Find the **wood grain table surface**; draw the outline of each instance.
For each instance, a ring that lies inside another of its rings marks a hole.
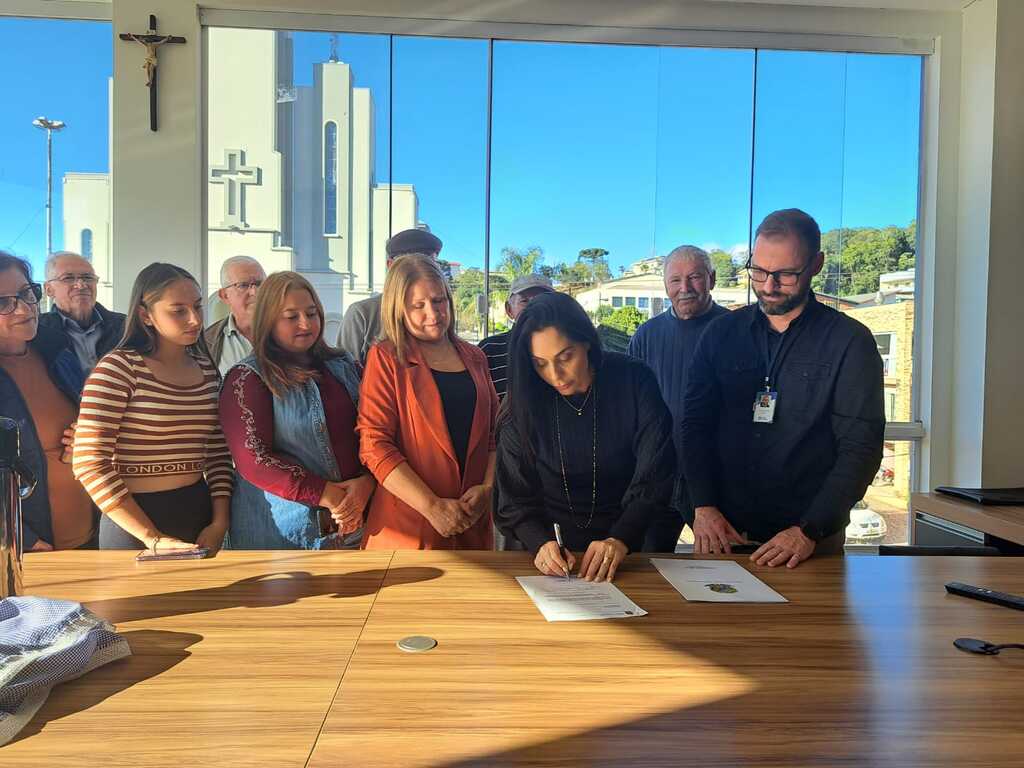
[[[750,567],[791,602],[784,604],[686,603],[641,554],[630,556],[615,583],[650,615],[602,622],[546,622],[513,578],[536,573],[525,553],[436,552],[225,552],[208,561],[136,564],[128,552],[35,553],[25,560],[29,593],[77,600],[116,624],[132,645],[133,655],[55,689],[41,711],[14,742],[0,749],[0,766],[200,766],[625,766],[1024,766],[1024,651],[1007,650],[995,657],[968,655],[951,643],[963,635],[998,642],[1024,642],[1024,613],[947,595],[942,584],[953,579],[1024,595],[1024,561],[1017,558],[914,558],[858,556],[812,560],[792,571]],[[411,634],[430,635],[439,645],[428,653],[406,654],[395,643]]]
[[[911,500],[911,507],[915,512],[919,511],[972,528],[978,531],[998,537],[1014,543],[1024,545],[1024,506],[984,505],[938,493],[914,493]]]

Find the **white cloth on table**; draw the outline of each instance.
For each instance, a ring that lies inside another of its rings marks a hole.
[[[45,701],[53,686],[77,678],[94,669],[131,653],[127,641],[117,633],[109,622],[96,616],[79,603],[38,597],[0,598],[0,745],[6,744],[28,723]]]

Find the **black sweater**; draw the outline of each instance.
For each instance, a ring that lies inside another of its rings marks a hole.
[[[762,542],[794,524],[816,541],[836,533],[848,525],[850,508],[862,497],[882,459],[884,424],[882,363],[872,334],[865,326],[846,315],[818,303],[812,296],[805,310],[787,331],[784,352],[781,338],[772,338],[768,323],[758,305],[742,308],[710,324],[699,342],[691,366],[683,413],[683,467],[693,506],[716,506],[735,528]],[[773,342],[779,356],[771,385],[779,393],[773,424],[753,423],[753,408],[756,394],[763,389],[766,372],[765,345]]]
[[[670,415],[651,370],[642,363],[622,354],[606,352],[602,366],[595,376],[595,392],[580,417],[554,389],[547,388],[541,400],[528,405],[534,415],[533,458],[529,457],[513,424],[503,424],[498,435],[496,481],[498,502],[495,517],[500,528],[520,539],[532,552],[554,538],[553,523],[560,523],[567,548],[584,551],[591,541],[612,537],[622,540],[630,550],[638,549],[650,520],[669,505],[676,469]],[[597,504],[588,528],[593,496],[594,395],[597,401]],[[556,433],[556,408],[562,440],[561,458]],[[570,512],[564,488],[567,482],[574,512]],[[560,461],[565,460],[565,481]],[[572,400],[579,407],[580,397]]]

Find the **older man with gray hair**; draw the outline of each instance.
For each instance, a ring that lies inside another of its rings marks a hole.
[[[257,291],[267,276],[257,259],[244,255],[236,255],[225,260],[221,267],[219,297],[229,307],[229,316],[208,326],[204,333],[213,362],[224,376],[236,364],[252,353],[252,323]]]
[[[39,327],[62,332],[70,339],[72,348],[85,375],[88,376],[98,359],[114,348],[123,334],[126,315],[108,310],[97,302],[98,278],[90,261],[78,254],[68,251],[61,251],[51,254],[45,264],[45,291],[52,303],[50,312],[40,315]]]
[[[693,352],[702,333],[712,320],[730,312],[714,302],[711,293],[715,285],[715,267],[707,251],[692,245],[681,245],[670,252],[663,260],[663,276],[665,291],[671,303],[669,310],[643,323],[630,341],[628,354],[644,361],[654,372],[673,419],[673,434],[677,455],[682,457],[681,427],[683,415],[683,403]],[[673,552],[685,523],[692,523],[694,513],[679,471],[672,506],[666,514],[652,521],[645,538],[643,551]]]

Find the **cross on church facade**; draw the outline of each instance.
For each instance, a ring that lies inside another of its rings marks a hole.
[[[221,226],[228,228],[244,228],[248,226],[245,220],[244,189],[246,185],[260,185],[260,167],[245,165],[244,151],[239,149],[225,149],[225,161],[223,165],[211,167],[209,182],[224,185],[224,205]]]
[[[145,34],[139,35],[132,33],[123,33],[118,35],[121,40],[142,44],[146,50],[146,55],[142,68],[146,74],[146,85],[149,89],[150,123],[150,131],[157,132],[157,74],[158,66],[157,49],[164,44],[186,44],[186,38],[178,36],[162,35],[157,35],[157,23],[155,15],[149,15],[149,31]]]

